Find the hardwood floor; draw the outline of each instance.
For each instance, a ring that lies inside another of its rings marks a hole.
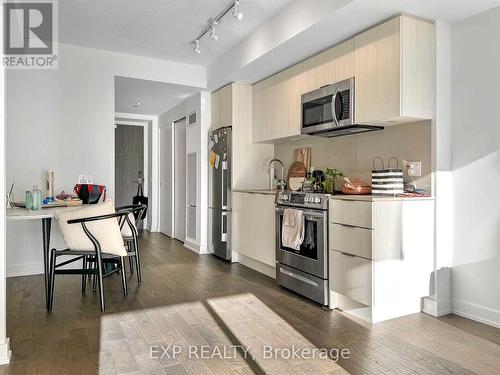
[[[284,374],[466,374],[500,374],[500,359],[499,330],[453,316],[436,319],[421,313],[371,326],[340,312],[326,310],[276,286],[274,280],[238,264],[228,264],[210,256],[199,256],[183,248],[181,244],[162,235],[144,233],[141,243],[144,282],[138,287],[134,275],[128,275],[129,296],[122,298],[119,274],[105,280],[107,311],[101,315],[97,294],[92,293],[90,284],[86,295],[80,295],[80,277],[65,275],[57,278],[53,313],[46,313],[44,303],[43,280],[41,276],[10,278],[7,283],[8,334],[13,352],[12,364],[0,367],[0,374],[237,374],[263,373]],[[293,347],[309,353],[316,349],[349,349],[350,358],[338,360],[317,358],[308,360],[287,355],[286,349]],[[281,351],[279,358],[263,358],[268,346]],[[230,353],[205,359],[202,350],[208,350],[207,354],[223,353],[225,347]],[[233,356],[231,345],[240,347]]]

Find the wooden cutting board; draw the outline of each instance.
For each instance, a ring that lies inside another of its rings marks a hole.
[[[293,161],[299,161],[303,163],[307,172],[310,168],[311,164],[311,150],[310,146],[305,148],[294,149]]]
[[[294,178],[305,178],[307,174],[307,170],[303,162],[299,161],[294,161],[288,170],[287,181],[289,181],[291,177]]]

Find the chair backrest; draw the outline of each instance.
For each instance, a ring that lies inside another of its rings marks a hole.
[[[122,206],[116,208],[116,212],[120,212],[127,211],[133,214],[136,221],[142,219],[144,211],[147,209],[147,206],[143,204],[134,204],[132,205]]]
[[[138,205],[129,205],[116,208],[116,212],[121,213],[125,212],[129,214],[126,216],[122,216],[119,221],[119,225],[123,236],[129,238],[127,237],[132,237],[136,238],[138,235],[137,222],[142,219],[143,212],[146,210],[147,206],[140,204]]]

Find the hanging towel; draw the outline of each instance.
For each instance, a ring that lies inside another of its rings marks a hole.
[[[304,219],[303,212],[299,210],[293,209],[285,209],[283,217],[283,223],[281,236],[282,238],[282,245],[285,247],[290,248],[295,250],[299,250],[302,243],[304,239]]]

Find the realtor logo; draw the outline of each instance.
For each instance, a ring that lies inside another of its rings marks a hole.
[[[4,39],[3,64],[5,68],[24,69],[52,69],[57,68],[57,3],[49,0],[41,1],[34,0],[26,1],[18,1],[4,2]]]

